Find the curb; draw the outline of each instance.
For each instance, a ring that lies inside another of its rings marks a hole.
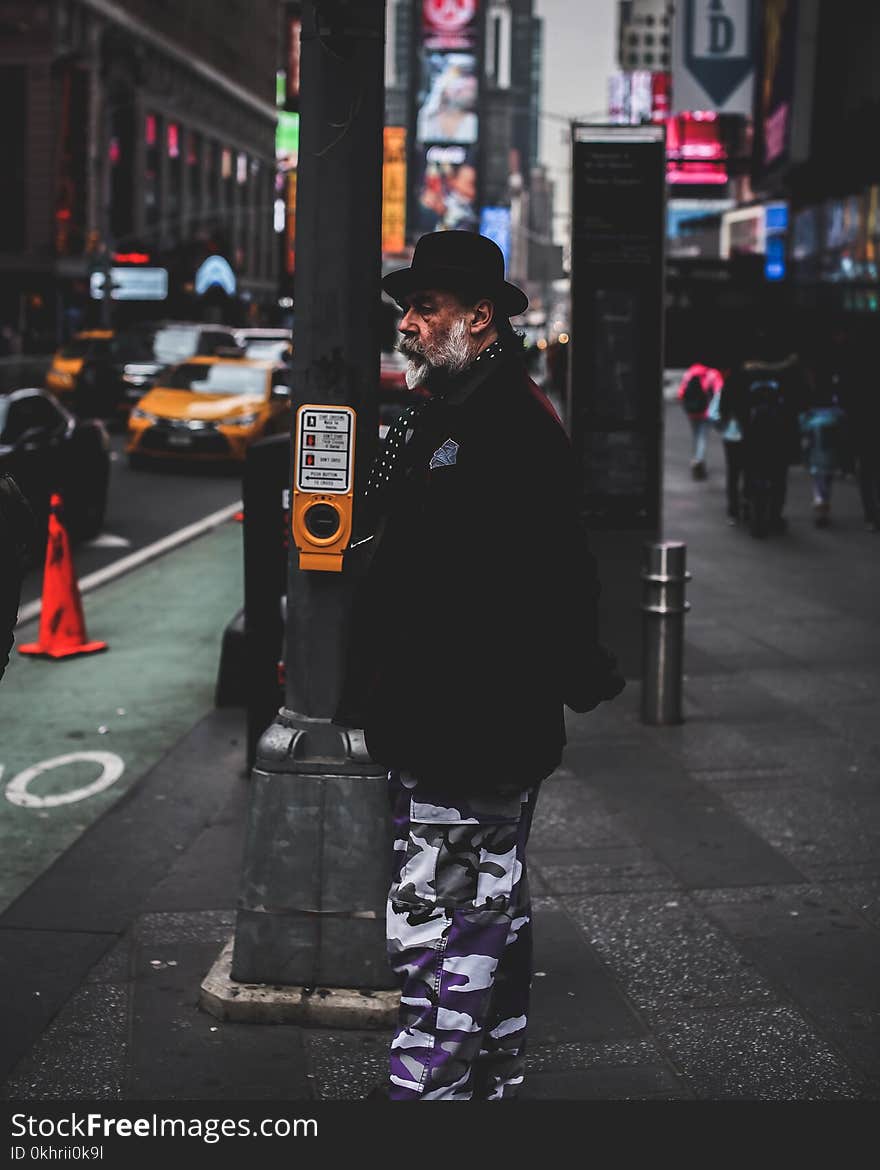
[[[200,986],[199,1007],[216,1018],[227,1021],[274,1024],[283,1023],[297,1024],[302,1026],[358,1029],[391,1028],[397,1020],[399,997],[398,991],[371,991],[343,988],[284,986],[236,982],[230,976],[234,940],[230,938]]]

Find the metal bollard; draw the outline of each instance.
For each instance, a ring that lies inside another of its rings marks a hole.
[[[643,659],[641,717],[643,723],[654,725],[678,724],[682,722],[682,692],[684,617],[690,607],[685,598],[685,585],[692,575],[685,570],[686,546],[683,542],[662,542],[644,547],[643,590]]]

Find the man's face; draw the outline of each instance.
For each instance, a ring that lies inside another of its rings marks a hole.
[[[404,304],[405,312],[398,328],[403,335],[397,347],[409,360],[406,378],[411,389],[423,383],[433,369],[445,368],[452,373],[458,372],[470,362],[478,347],[469,330],[467,308],[453,293],[430,289],[412,293]]]

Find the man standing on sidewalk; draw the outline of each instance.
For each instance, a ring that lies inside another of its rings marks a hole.
[[[599,588],[593,560],[577,517],[574,461],[567,435],[550,403],[526,374],[523,351],[508,319],[527,308],[526,294],[504,279],[503,253],[492,241],[471,232],[448,231],[425,235],[417,243],[411,266],[388,274],[382,286],[404,309],[399,347],[408,359],[407,385],[426,387],[431,396],[406,409],[389,432],[373,467],[362,508],[372,554],[352,616],[349,670],[336,721],[363,728],[372,758],[388,767],[396,855],[386,915],[389,958],[402,983],[399,1026],[391,1047],[389,1096],[393,1100],[497,1100],[515,1096],[522,1082],[531,972],[530,912],[525,850],[540,783],[560,764],[565,738],[563,706],[584,713],[624,689],[614,658],[599,642],[596,605]]]

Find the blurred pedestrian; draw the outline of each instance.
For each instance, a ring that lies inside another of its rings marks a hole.
[[[745,467],[743,437],[740,425],[729,407],[730,396],[725,397],[723,386],[721,391],[714,395],[707,416],[719,433],[722,440],[725,462],[725,478],[726,512],[728,524],[737,525],[742,518],[743,486]],[[724,411],[725,404],[729,408]]]
[[[694,361],[686,370],[678,387],[677,398],[688,418],[692,433],[691,474],[694,480],[705,480],[707,476],[706,451],[711,427],[709,412],[713,400],[723,386],[723,376],[718,368]]]
[[[22,580],[25,572],[35,551],[36,525],[32,510],[12,476],[0,474],[0,679],[4,675],[14,641],[14,632],[18,617]]]
[[[564,705],[582,713],[619,694],[625,683],[598,637],[596,569],[575,507],[575,464],[568,438],[550,403],[525,372],[522,344],[508,320],[528,307],[525,293],[505,280],[503,253],[491,240],[475,233],[448,231],[421,236],[409,267],[387,274],[382,286],[402,307],[400,351],[408,358],[408,387],[426,386],[431,397],[404,411],[388,434],[372,470],[362,507],[373,550],[352,614],[348,673],[335,721],[363,729],[371,758],[388,767],[396,856],[387,909],[388,954],[402,985],[398,1026],[390,1048],[390,1100],[500,1100],[517,1096],[523,1077],[531,975],[531,935],[526,846],[540,784],[560,763],[564,742]],[[540,548],[527,549],[531,534],[541,532]],[[476,512],[490,518],[488,529],[475,521]]]
[[[811,479],[813,495],[812,507],[814,524],[818,527],[827,527],[830,522],[832,490],[834,477],[842,468],[845,445],[845,430],[846,416],[840,404],[835,384],[827,382],[816,387],[811,405],[798,416],[803,443],[804,462]]]
[[[841,403],[846,413],[848,424],[849,450],[854,460],[866,530],[880,533],[880,391],[878,387],[878,348],[875,328],[866,327],[862,332],[854,334],[847,348],[849,359],[849,376],[844,380],[841,392]]]
[[[790,465],[801,459],[799,416],[808,400],[810,383],[804,366],[798,354],[790,347],[779,323],[769,322],[758,327],[747,346],[748,357],[736,364],[725,381],[719,413],[724,420],[735,419],[742,437],[738,452],[742,457],[743,489],[743,517],[748,519],[752,536],[784,531],[787,525],[784,514]]]

